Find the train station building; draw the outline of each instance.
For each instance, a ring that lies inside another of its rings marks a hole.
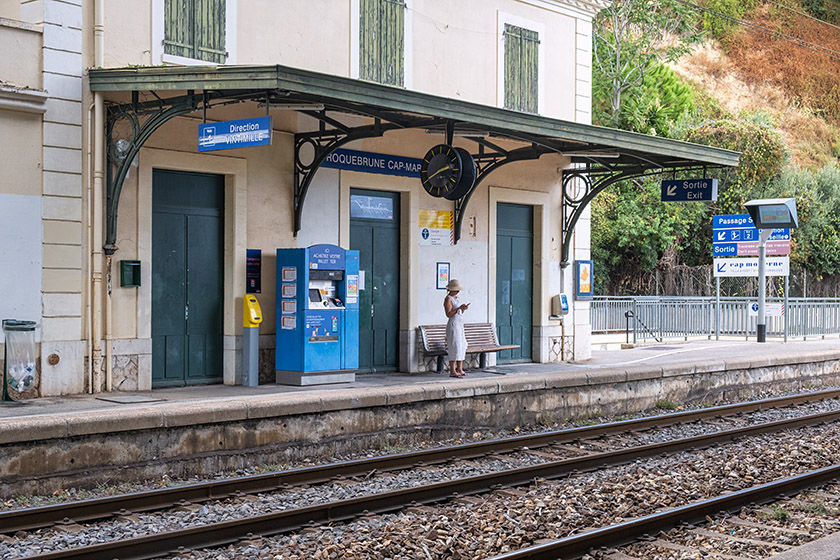
[[[316,1],[154,0],[117,4],[100,0],[0,1],[0,48],[17,55],[0,59],[0,142],[5,170],[0,183],[0,317],[37,321],[39,379],[28,397],[242,382],[243,296],[255,294],[264,315],[259,330],[260,382],[274,382],[276,356],[290,350],[275,343],[282,323],[276,250],[330,245],[358,251],[358,374],[431,371],[437,360],[426,353],[417,327],[444,323],[445,280],[456,278],[465,286],[460,299],[472,303],[464,321],[492,325],[500,343],[519,347],[489,356],[490,363],[580,361],[588,359],[592,341],[587,298],[592,293],[588,204],[599,192],[626,178],[737,165],[738,153],[591,125],[592,21],[606,0],[467,0],[456,4],[418,0],[320,0]],[[445,147],[454,162],[435,169],[429,163]],[[430,176],[447,176],[458,165],[451,186],[429,180]]]

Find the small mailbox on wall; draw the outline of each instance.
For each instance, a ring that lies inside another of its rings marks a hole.
[[[141,284],[141,264],[139,260],[120,260],[120,287],[139,287]]]

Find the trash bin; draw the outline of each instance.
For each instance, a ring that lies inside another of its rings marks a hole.
[[[2,396],[4,402],[12,401],[8,393],[8,389],[20,392],[28,390],[34,386],[36,379],[36,355],[35,332],[36,323],[32,321],[22,321],[11,319],[3,319],[2,328],[5,338],[4,367],[4,374]]]

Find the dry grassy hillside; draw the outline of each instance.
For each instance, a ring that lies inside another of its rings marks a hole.
[[[816,167],[837,159],[840,154],[840,132],[837,125],[840,121],[840,28],[780,8],[774,3],[766,3],[749,16],[752,22],[767,28],[838,53],[836,57],[820,53],[791,41],[773,37],[755,28],[742,28],[729,39],[725,49],[715,41],[708,41],[675,65],[674,70],[684,78],[698,85],[716,99],[724,109],[734,112],[764,110],[775,119],[779,131],[783,136],[793,162],[805,167]]]

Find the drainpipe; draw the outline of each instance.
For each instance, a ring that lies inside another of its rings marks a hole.
[[[92,205],[92,249],[91,253],[92,269],[91,280],[92,304],[91,309],[93,346],[91,353],[91,392],[99,392],[101,388],[102,348],[102,327],[101,314],[102,310],[103,240],[103,212],[104,208],[103,195],[103,187],[105,167],[104,133],[105,119],[102,92],[94,92],[94,127],[93,131],[94,159]],[[104,62],[104,0],[96,0],[94,8],[94,67],[102,67]]]

